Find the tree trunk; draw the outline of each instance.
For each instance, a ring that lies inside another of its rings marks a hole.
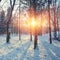
[[[34,37],[34,50],[37,46],[37,34],[35,34]]]
[[[57,35],[56,28],[56,2],[54,2],[53,6],[54,4],[54,37],[56,40]]]
[[[12,0],[10,0],[10,4],[11,8],[10,15],[8,19],[7,26],[7,35],[6,42],[9,43],[10,37],[9,26],[9,25],[11,21],[12,13],[14,8],[15,2],[17,0],[13,0],[13,4],[12,5]]]
[[[35,29],[34,34],[34,50],[37,46],[37,24],[34,29]],[[33,4],[34,16],[35,22],[36,20],[36,0],[33,0]]]
[[[48,1],[48,9],[49,21],[49,36],[50,44],[52,44],[51,33],[51,27],[50,16],[50,3]]]
[[[34,50],[37,46],[37,26],[33,29],[35,29],[34,34]]]
[[[32,34],[30,34],[30,39],[32,42]]]
[[[9,24],[7,22],[7,35],[6,42],[9,43],[10,35],[9,28]]]

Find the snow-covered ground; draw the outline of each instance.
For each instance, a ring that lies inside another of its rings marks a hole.
[[[30,41],[30,36],[28,35],[23,35],[22,34],[21,39],[20,41],[18,35],[11,35],[10,43],[7,44],[6,41],[6,35],[1,35],[0,38],[0,60],[60,60],[60,42],[56,40],[55,41],[54,39],[52,44],[49,44],[49,35],[48,34],[44,34],[46,35],[38,36],[38,46],[34,51],[34,41]]]

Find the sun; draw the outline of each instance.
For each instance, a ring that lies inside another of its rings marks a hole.
[[[36,23],[35,20],[32,20],[31,24],[33,28],[34,26],[35,28]]]
[[[35,23],[34,19],[31,23],[32,26],[35,26],[36,21]]]

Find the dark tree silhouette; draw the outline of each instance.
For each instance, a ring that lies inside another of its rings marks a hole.
[[[50,5],[52,1],[53,0],[48,0],[48,8],[49,20],[49,34],[50,38],[49,36],[50,44],[52,43],[51,34],[51,26],[50,15]]]
[[[9,25],[11,21],[12,13],[14,8],[15,2],[17,0],[12,0],[14,1],[10,0],[10,3],[11,11],[9,15],[9,17],[7,23],[7,35],[6,42],[9,43],[10,37],[9,26]]]
[[[54,8],[54,37],[56,40],[57,36],[57,30],[56,27],[57,29],[56,22],[57,24],[56,17],[56,0],[55,0],[53,4]]]
[[[31,22],[30,25],[30,39],[32,42],[32,33]],[[30,20],[31,18],[31,9],[32,1],[30,0]]]
[[[19,28],[20,28],[20,0],[19,1]],[[21,40],[21,38],[20,29],[19,31],[19,40]]]
[[[33,29],[35,29],[34,32],[34,50],[37,46],[37,26]],[[34,12],[35,10],[35,14],[34,17],[36,21],[36,0],[33,0],[33,5],[32,3],[33,7]]]

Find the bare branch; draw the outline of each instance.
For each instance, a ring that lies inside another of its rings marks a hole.
[[[10,0],[10,5],[13,11],[15,3],[16,0],[12,0],[14,1]]]
[[[12,8],[12,0],[10,0],[10,5]]]

